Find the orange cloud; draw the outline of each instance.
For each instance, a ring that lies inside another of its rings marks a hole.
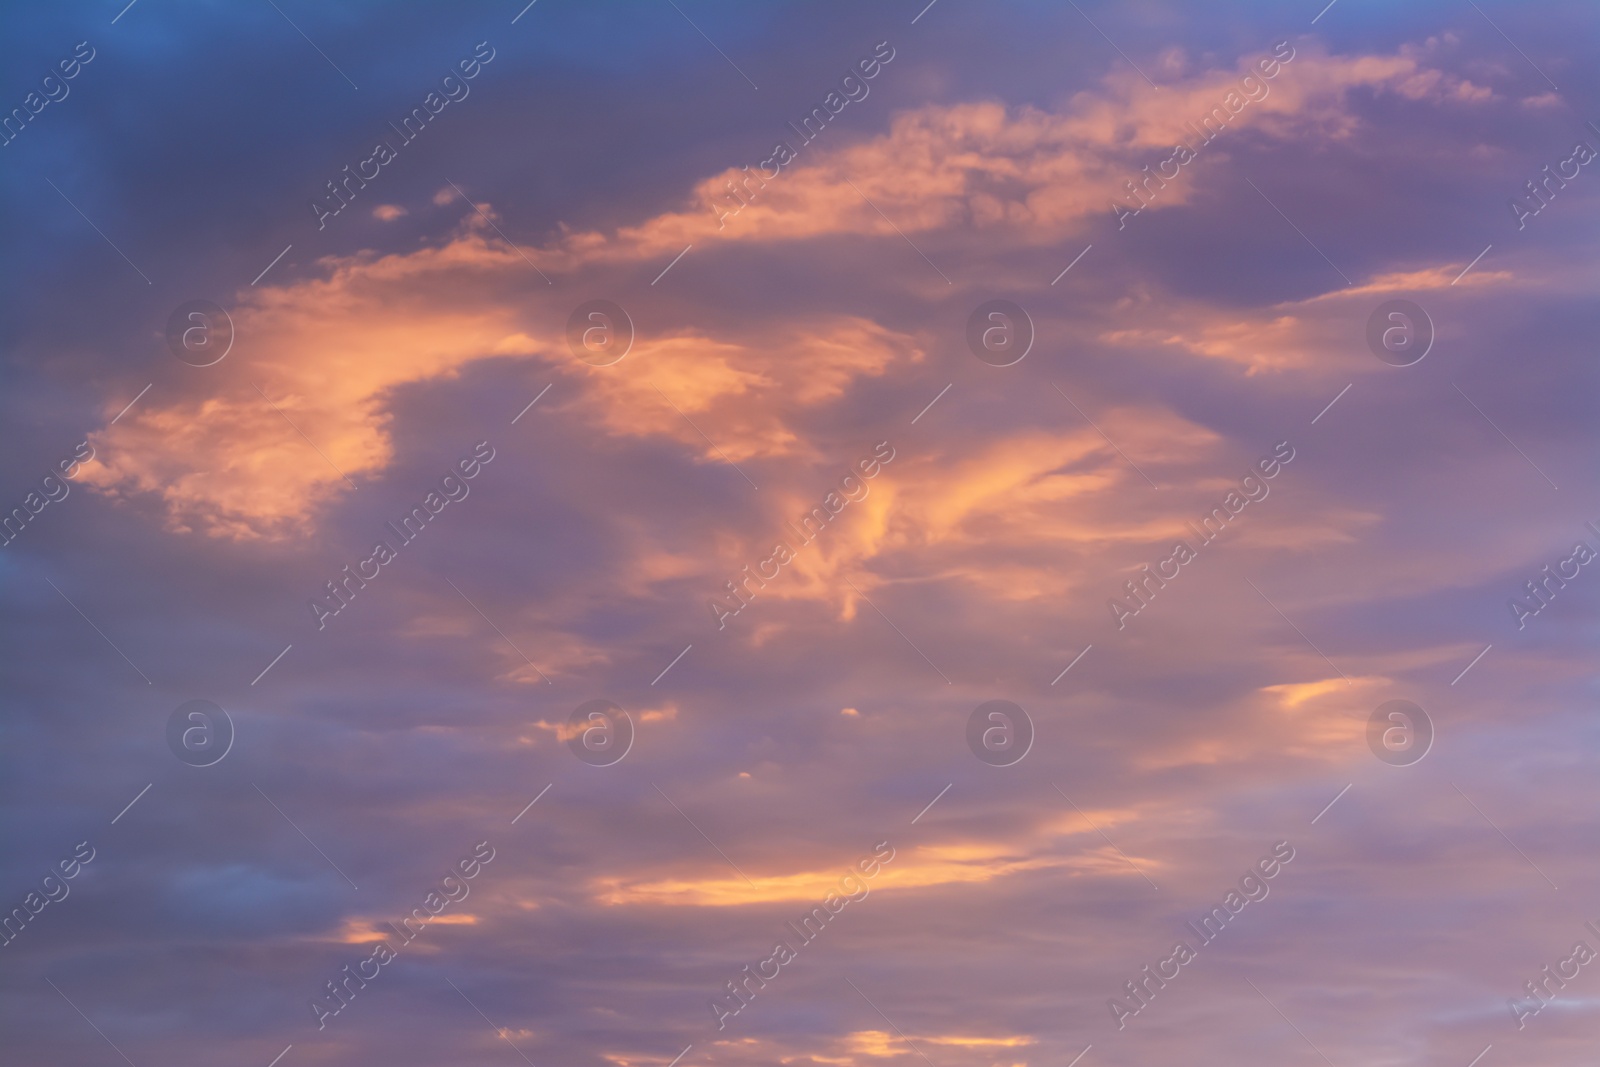
[[[765,183],[734,166],[697,184],[688,207],[609,234],[590,231],[565,236],[561,252],[540,265],[647,260],[676,253],[689,243],[720,239],[769,243],[840,233],[867,233],[898,240],[898,234],[957,228],[1008,231],[1008,239],[1025,245],[1054,243],[1089,215],[1108,211],[1111,200],[1150,157],[1194,136],[1186,127],[1219,106],[1253,68],[1258,56],[1250,55],[1230,70],[1214,70],[1176,79],[1156,90],[1130,71],[1113,70],[1096,91],[1077,93],[1059,114],[989,102],[934,105],[894,114],[887,134],[809,156]],[[1345,106],[1346,95],[1357,87],[1385,90],[1436,103],[1482,103],[1493,94],[1424,64],[1426,49],[1404,49],[1397,55],[1341,57],[1303,48],[1267,85],[1268,93],[1238,118],[1266,135],[1288,138],[1313,130],[1348,135],[1356,121]],[[736,216],[722,221],[730,181],[749,201]],[[1163,193],[1163,206],[1184,202],[1191,185],[1185,181]]]
[[[338,932],[329,939],[342,944],[367,944],[399,937],[394,928],[388,921],[356,916],[347,916]],[[427,925],[477,925],[480,917],[470,913],[445,913],[430,917]]]
[[[639,342],[623,364],[593,371],[578,406],[616,436],[665,436],[680,442],[707,462],[737,461],[755,456],[816,455],[780,413],[785,405],[812,406],[839,398],[856,379],[881,376],[896,362],[918,363],[924,354],[911,338],[858,317],[833,317],[804,324],[768,323],[757,337],[721,340],[684,333]]]
[[[989,841],[936,844],[900,850],[895,860],[881,868],[877,876],[867,882],[870,892],[897,891],[987,882],[1025,872],[1050,869],[1113,877],[1138,877],[1121,854],[1101,845],[1073,855],[1044,854],[1030,855]],[[816,904],[837,889],[844,867],[807,870],[784,875],[752,876],[749,882],[737,876],[716,875],[637,879],[609,878],[594,882],[595,899],[610,905],[645,904],[681,906],[731,907],[782,902]],[[1159,861],[1135,857],[1135,862],[1146,871],[1160,867]]]
[[[1136,761],[1142,769],[1161,770],[1179,767],[1253,763],[1278,755],[1338,764],[1362,755],[1367,716],[1393,684],[1393,679],[1380,675],[1351,677],[1335,676],[1262,687],[1258,696],[1235,711],[1249,723],[1224,735],[1179,739],[1152,749]]]
[[[1379,274],[1356,286],[1336,286],[1301,300],[1287,301],[1256,311],[1236,309],[1220,310],[1198,301],[1140,299],[1127,301],[1120,311],[1136,310],[1138,325],[1101,331],[1099,339],[1122,348],[1163,347],[1240,365],[1247,375],[1324,366],[1337,357],[1370,373],[1382,373],[1382,366],[1364,356],[1350,360],[1349,305],[1355,303],[1364,315],[1374,303],[1372,298],[1437,290],[1447,294],[1503,286],[1518,279],[1512,271],[1477,268],[1461,277],[1470,260],[1443,266]]]
[[[561,333],[568,308],[528,280],[610,264],[638,270],[699,241],[779,242],[833,234],[867,234],[897,242],[903,232],[963,229],[1018,246],[1055,242],[1090,214],[1105,212],[1121,178],[1236,86],[1253,57],[1235,67],[1179,77],[1157,92],[1126,71],[1116,72],[1054,113],[984,101],[929,106],[894,114],[884,135],[807,155],[768,183],[739,215],[721,226],[714,201],[735,169],[708,178],[694,188],[690,206],[606,233],[565,231],[542,247],[508,246],[474,209],[447,243],[409,253],[325,258],[321,275],[242,292],[234,309],[236,350],[184,396],[146,404],[91,437],[99,457],[82,476],[109,495],[159,497],[173,529],[239,539],[285,537],[310,530],[319,511],[389,466],[393,398],[404,388],[449,379],[477,360],[499,357],[542,360],[564,370],[578,389],[570,405],[613,435],[669,437],[707,462],[808,454],[802,436],[784,412],[834,401],[854,382],[924,358],[915,340],[857,316],[839,316],[797,323],[769,320],[729,336],[686,324],[640,340],[625,364],[603,369],[574,364]],[[1245,118],[1275,137],[1350,126],[1344,94],[1359,86],[1447,104],[1480,102],[1484,92],[1424,66],[1424,48],[1389,56],[1333,57],[1304,49]],[[1293,349],[1294,316],[1280,315],[1263,327],[1213,323],[1197,336],[1174,329],[1154,340],[1188,345],[1202,355],[1272,366],[1296,357],[1262,354]],[[983,495],[1006,487],[1002,461],[992,458],[988,487],[969,481],[966,499],[936,508],[927,516],[948,531]],[[1076,492],[1097,478],[1060,472],[1027,485],[1035,496]],[[1179,203],[1193,183],[1180,183],[1162,203]]]
[[[845,1034],[844,1042],[851,1053],[874,1058],[887,1058],[903,1055],[915,1055],[915,1050],[907,1044],[907,1040],[899,1035],[885,1031],[867,1030]],[[978,1049],[991,1048],[1015,1048],[1035,1044],[1037,1040],[1028,1036],[993,1037],[958,1033],[942,1034],[921,1034],[909,1035],[911,1041]]]
[[[1084,549],[1128,538],[1155,539],[1181,528],[1181,519],[1135,514],[1113,501],[1129,482],[1144,483],[1123,457],[1062,400],[1062,420],[1076,425],[1061,431],[1022,430],[969,454],[916,456],[902,451],[869,482],[865,498],[853,503],[811,543],[800,547],[783,522],[797,522],[818,500],[796,495],[774,495],[768,534],[724,546],[730,575],[746,560],[765,558],[776,539],[796,547],[796,557],[756,597],[838,603],[844,619],[854,618],[859,599],[844,580],[846,576],[867,595],[886,581],[869,570],[874,560],[891,555],[923,578],[958,578],[1003,599],[1032,599],[1063,594],[1075,586],[1074,575],[1042,557],[1060,561],[1062,544]],[[1199,450],[1218,441],[1216,434],[1164,410],[1128,408],[1103,413],[1103,426],[1145,462],[1192,461]]]
[[[253,290],[231,311],[236,339],[232,353],[209,372],[201,395],[137,408],[119,422],[93,435],[98,461],[84,469],[84,479],[111,495],[153,494],[165,501],[171,528],[239,539],[283,537],[306,530],[318,508],[347,492],[356,479],[380,472],[391,460],[388,401],[404,385],[453,376],[471,360],[483,358],[521,323],[516,303],[494,298],[519,259],[514,251],[488,244],[470,224],[448,245],[405,255],[324,260],[327,276]]]

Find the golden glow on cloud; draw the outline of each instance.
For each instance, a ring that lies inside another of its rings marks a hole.
[[[341,927],[331,940],[345,944],[368,944],[386,940],[391,942],[400,940],[400,936],[387,920],[356,916],[346,916]],[[427,925],[477,925],[481,919],[473,913],[447,911],[437,915],[430,916]]]
[[[677,718],[679,709],[676,703],[668,702],[658,707],[633,708],[625,709],[636,722],[649,724],[674,722]],[[557,741],[564,743],[581,735],[588,726],[583,723],[570,724],[564,720],[553,722],[538,719],[532,724],[535,729],[553,735]]]
[[[1288,732],[1281,745],[1286,754],[1335,762],[1345,761],[1364,752],[1363,744],[1369,712],[1393,685],[1393,680],[1382,676],[1346,678],[1336,676],[1308,682],[1267,686],[1262,692],[1278,699],[1278,708]]]
[[[751,182],[747,206],[719,225],[728,182],[745,183],[745,175],[732,167],[697,184],[690,207],[606,234],[593,231],[568,235],[563,244],[567,262],[647,260],[674,254],[688,243],[725,240],[773,243],[840,233],[866,233],[897,240],[896,227],[907,233],[954,228],[1007,232],[1007,239],[1024,245],[1054,243],[1088,216],[1104,212],[1128,176],[1169,153],[1178,140],[1196,138],[1185,127],[1223,102],[1259,57],[1242,57],[1235,68],[1184,75],[1181,55],[1171,78],[1157,91],[1132,72],[1115,68],[1094,92],[1077,93],[1060,113],[981,102],[929,106],[893,114],[886,134],[812,155],[763,186]],[[1354,128],[1345,97],[1354,88],[1374,89],[1443,105],[1485,103],[1493,94],[1426,65],[1427,49],[1406,49],[1392,56],[1333,57],[1303,45],[1239,120],[1266,136],[1289,137],[1314,129],[1336,137]],[[1182,204],[1192,193],[1194,182],[1181,180],[1162,191],[1161,207]],[[863,194],[895,222],[893,227],[863,199]]]
[[[844,1041],[851,1054],[879,1058],[886,1058],[903,1055],[915,1055],[915,1051],[897,1034],[885,1031],[865,1030],[846,1034]],[[913,1042],[944,1045],[975,1049],[1023,1047],[1037,1043],[1034,1038],[1026,1036],[1014,1036],[996,1037],[958,1033],[942,1034],[918,1034],[909,1035]]]
[[[1050,834],[1072,835],[1087,833],[1091,834],[1121,825],[1135,823],[1146,817],[1136,808],[1115,809],[1098,809],[1083,811],[1069,808],[1054,819],[1042,825],[1043,831]]]
[[[1035,600],[1074,592],[1082,579],[1062,566],[1062,545],[1084,553],[1128,539],[1151,541],[1181,535],[1190,511],[1172,502],[1170,514],[1130,511],[1120,496],[1141,477],[1064,400],[1062,420],[1076,425],[1059,431],[1023,430],[953,456],[900,453],[868,485],[867,497],[852,504],[757,596],[755,600],[801,600],[837,604],[841,619],[850,620],[864,606],[845,578],[868,597],[887,580],[870,568],[876,560],[891,559],[922,579],[956,579],[1001,600]],[[1163,409],[1118,408],[1102,413],[1102,425],[1145,463],[1188,462],[1220,440],[1215,433]],[[730,574],[744,561],[765,557],[774,539],[796,542],[780,525],[803,514],[817,500],[772,494],[776,507],[769,534],[723,547]]]
[[[924,355],[912,339],[857,317],[833,317],[801,324],[773,323],[761,336],[739,343],[686,334],[639,341],[625,362],[606,368],[589,368],[580,407],[615,436],[666,436],[709,463],[735,462],[755,456],[814,455],[813,450],[787,422],[782,412],[792,405],[807,407],[838,399],[857,378],[881,377],[893,364],[919,362]]]
[[[1030,1035],[990,1035],[963,1031],[910,1033],[904,1036],[897,1032],[865,1029],[834,1036],[789,1039],[771,1038],[726,1039],[710,1042],[713,1048],[722,1048],[739,1055],[739,1062],[793,1065],[822,1064],[831,1067],[859,1067],[863,1064],[890,1058],[910,1057],[913,1062],[921,1063],[918,1046],[940,1046],[945,1050],[941,1065],[948,1061],[967,1067],[1027,1067],[1027,1061],[992,1058],[1006,1051],[1024,1048],[1037,1044],[1037,1039]],[[635,1060],[659,1067],[666,1061]]]
[[[1459,263],[1413,271],[1391,272],[1375,276],[1363,285],[1334,290],[1314,298],[1320,301],[1379,294],[1403,294],[1409,292],[1457,287],[1481,288],[1499,285],[1513,280],[1515,275],[1513,271],[1485,269],[1481,264],[1463,276],[1462,272],[1469,266],[1471,260],[1464,260]]]
[[[92,438],[100,461],[85,471],[85,480],[114,495],[153,493],[165,500],[171,528],[239,539],[284,537],[309,530],[316,510],[351,491],[348,483],[381,472],[392,459],[389,404],[400,387],[453,376],[468,362],[482,358],[520,325],[517,304],[493,299],[490,278],[501,277],[521,262],[514,251],[491,246],[469,225],[448,245],[408,254],[323,261],[327,275],[249,291],[231,311],[237,341],[226,360],[210,368],[198,396],[142,405]]]
[[[1215,308],[1198,301],[1164,300],[1158,304],[1145,299],[1137,305],[1139,325],[1110,328],[1099,333],[1100,340],[1123,347],[1165,348],[1237,364],[1250,376],[1267,371],[1301,370],[1326,366],[1334,360],[1367,374],[1380,374],[1383,368],[1362,356],[1353,359],[1349,343],[1349,305],[1368,310],[1374,297],[1397,296],[1431,290],[1455,291],[1490,288],[1510,283],[1517,277],[1512,271],[1485,269],[1481,264],[1462,277],[1467,261],[1441,267],[1383,273],[1355,286],[1342,286],[1330,272],[1328,289],[1300,300],[1286,301],[1255,312]]]
[[[1221,734],[1181,738],[1139,755],[1135,762],[1143,770],[1162,770],[1183,767],[1253,764],[1274,754],[1327,763],[1343,763],[1365,755],[1364,739],[1367,718],[1373,708],[1393,686],[1393,680],[1384,676],[1334,676],[1261,687],[1259,700],[1248,702],[1236,711],[1240,727]]]
[[[1072,855],[1044,854],[1032,855],[989,842],[958,842],[899,849],[895,860],[868,881],[869,895],[887,890],[908,890],[987,882],[1030,871],[1054,870],[1113,877],[1138,877],[1121,855],[1095,841],[1096,846]],[[751,882],[713,870],[708,876],[646,879],[605,878],[594,882],[596,900],[609,905],[644,904],[680,906],[731,907],[783,902],[819,906],[826,895],[836,890],[846,867],[838,866],[778,876],[751,876]],[[1159,863],[1147,858],[1133,857],[1143,870],[1158,869]]]
[[[625,364],[603,369],[574,364],[564,345],[565,302],[528,287],[533,263],[550,276],[610,265],[640,270],[696,241],[778,242],[835,234],[865,234],[895,242],[900,236],[856,191],[858,187],[907,233],[937,229],[983,231],[988,246],[1056,242],[1089,215],[1105,213],[1119,182],[1145,153],[1171,146],[1186,119],[1217,104],[1256,57],[1241,59],[1238,69],[1184,74],[1181,55],[1159,93],[1125,70],[1107,76],[1097,91],[1077,94],[1057,113],[977,101],[896,112],[882,135],[815,151],[769,183],[742,212],[719,227],[712,205],[728,174],[705,179],[690,210],[666,213],[613,233],[565,232],[545,247],[510,247],[473,211],[444,244],[405,253],[325,258],[320,275],[247,290],[236,298],[236,350],[187,396],[155,397],[91,437],[99,456],[82,478],[112,496],[158,495],[172,528],[237,539],[280,538],[310,531],[317,514],[390,465],[394,400],[402,390],[455,376],[474,361],[497,357],[548,360],[578,389],[570,404],[615,436],[662,436],[706,461],[810,454],[810,446],[785,413],[839,399],[854,381],[924,357],[915,340],[858,317],[759,323],[734,336],[685,325],[640,338]],[[1483,101],[1486,92],[1425,66],[1430,46],[1389,56],[1331,57],[1305,48],[1240,119],[1265,135],[1350,128],[1344,94],[1358,86],[1459,107]],[[956,500],[924,508],[937,538],[1009,490],[1023,493],[1025,508],[1088,491],[1120,471],[1047,474],[1019,453],[1036,443],[1050,450],[1055,466],[1094,443],[1075,434],[1071,441],[1013,443],[1014,456],[991,455],[980,477],[966,472]],[[1127,333],[1125,339],[1184,346],[1199,355],[1244,363],[1252,370],[1304,361],[1293,314],[1256,324],[1175,322],[1166,332]],[[1180,204],[1197,183],[1173,182],[1160,205]],[[836,570],[817,553],[801,568]],[[716,442],[710,447],[685,414]]]

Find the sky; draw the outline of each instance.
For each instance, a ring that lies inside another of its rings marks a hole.
[[[0,842],[0,1032],[7,1062],[52,1066],[984,1067],[1590,1065],[1600,1014],[1600,744],[1592,654],[1600,620],[1600,483],[1594,459],[1600,12],[1579,0],[1208,2],[545,0],[469,4],[101,1],[0,10],[0,495]]]

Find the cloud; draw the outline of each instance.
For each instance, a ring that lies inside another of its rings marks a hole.
[[[1254,57],[1246,57],[1232,70],[1206,70],[1155,89],[1123,69],[1107,75],[1097,89],[1075,94],[1059,113],[984,101],[925,106],[896,113],[886,134],[816,154],[767,181],[732,167],[697,184],[690,207],[606,234],[589,230],[566,237],[563,250],[572,260],[639,260],[676,252],[686,244],[711,240],[769,243],[848,233],[878,236],[960,228],[1023,246],[1054,243],[1124,193],[1122,182],[1179,142],[1197,140],[1189,125],[1218,110],[1246,76],[1257,76]],[[1411,49],[1392,56],[1340,57],[1304,46],[1237,120],[1265,136],[1292,141],[1314,131],[1349,136],[1358,123],[1346,105],[1351,90],[1374,88],[1429,102],[1487,102],[1493,94],[1424,64],[1423,53]],[[748,203],[726,220],[730,184]],[[1164,205],[1181,204],[1190,192],[1187,182],[1174,190]]]
[[[573,405],[611,436],[668,437],[706,462],[810,454],[805,436],[780,411],[787,403],[812,408],[841,398],[852,383],[925,358],[918,340],[860,316],[835,314],[795,321],[769,312],[732,331],[689,324],[643,335],[622,365],[592,369],[569,358],[557,326],[566,307],[548,292],[530,299],[519,285],[531,263],[556,276],[608,264],[635,269],[697,241],[776,243],[847,233],[898,242],[901,231],[962,230],[1020,247],[1055,241],[1090,215],[1103,212],[1134,161],[1184,135],[1182,122],[1214,107],[1252,69],[1247,58],[1233,70],[1192,74],[1155,91],[1125,71],[1107,76],[1097,90],[1076,94],[1059,114],[980,101],[899,111],[884,135],[814,153],[769,181],[736,217],[719,224],[712,204],[738,169],[703,180],[693,191],[697,205],[615,230],[566,233],[542,248],[508,247],[474,211],[444,244],[411,252],[324,258],[316,276],[242,292],[233,311],[238,337],[234,353],[190,395],[150,401],[92,437],[100,458],[84,473],[88,483],[116,496],[156,495],[163,500],[171,529],[237,539],[281,538],[308,531],[319,513],[391,463],[392,404],[401,389],[453,377],[474,362],[497,357],[539,359],[585,383]],[[1331,124],[1349,129],[1345,95],[1359,86],[1439,101],[1483,99],[1412,55],[1335,57],[1303,48],[1244,119],[1265,134],[1285,138]],[[1294,365],[1291,315],[1258,325],[1217,324],[1193,339],[1148,330],[1112,332],[1111,340],[1182,345],[1203,356],[1245,363],[1253,370]],[[1034,493],[1056,492],[1071,477],[1063,474],[1034,487]],[[453,203],[453,191],[441,188],[434,203]],[[1181,203],[1187,184],[1162,203]]]
[[[907,1055],[915,1055],[915,1050],[906,1043],[907,1039],[890,1031],[864,1030],[845,1035],[844,1042],[853,1054],[875,1058],[890,1058]],[[993,1049],[1025,1047],[1036,1043],[1036,1038],[1024,1035],[997,1037],[953,1032],[949,1033],[918,1033],[911,1040],[920,1042],[976,1049]]]
[[[1594,398],[1582,182],[1523,233],[1498,205],[1570,134],[1533,69],[1469,8],[1406,11],[1470,26],[1476,53],[1445,38],[1368,57],[1307,46],[1129,233],[1115,234],[1108,202],[1268,51],[1250,14],[1132,6],[1088,12],[1164,89],[1155,93],[1068,5],[933,6],[873,95],[718,228],[726,165],[782,128],[766,100],[780,73],[876,28],[871,10],[700,23],[763,88],[755,93],[665,4],[627,34],[585,6],[537,4],[439,141],[382,195],[410,216],[349,216],[320,234],[290,191],[347,143],[349,88],[266,6],[240,17],[272,51],[229,50],[219,73],[140,51],[140,32],[245,41],[226,4],[161,30],[139,4],[117,24],[127,93],[97,96],[91,81],[12,153],[81,147],[53,181],[166,292],[232,278],[239,343],[219,366],[187,368],[129,326],[144,281],[54,191],[16,216],[20,320],[9,471],[23,489],[82,432],[84,396],[107,395],[98,446],[97,484],[43,513],[7,559],[16,740],[3,757],[21,812],[11,882],[24,889],[83,835],[103,853],[13,946],[18,1058],[65,1063],[100,1040],[40,975],[44,972],[134,1060],[323,1058],[404,1066],[472,1059],[628,1067],[898,1064],[979,1067],[1128,1061],[1250,1064],[1309,1051],[1239,975],[1247,974],[1335,1062],[1467,1062],[1509,1024],[1503,1001],[1576,935],[1541,900],[1592,893],[1570,844],[1594,836],[1585,636],[1595,605],[1580,577],[1524,632],[1504,604],[1582,531]],[[502,451],[459,515],[320,634],[303,601],[482,427]],[[1114,1035],[1103,1005],[1284,836],[1302,855],[1197,964],[1217,981],[1165,989],[1129,1033]],[[901,851],[851,917],[718,1033],[704,1005],[836,882],[855,847],[887,834]],[[500,850],[457,915],[320,1032],[305,1004],[480,839]],[[1104,605],[1283,434],[1303,455],[1124,631]],[[722,632],[704,605],[885,437],[896,460]],[[307,30],[373,99],[413,99],[411,60],[441,55],[437,27],[327,19]],[[239,733],[233,755],[208,772],[178,764],[161,731],[172,706],[197,695],[228,703]],[[1389,296],[1410,296],[1434,313],[1441,343],[1422,365],[1393,369],[1365,351],[1365,317]],[[1383,768],[1366,748],[1365,717],[1391,696],[1426,704],[1443,747],[1419,768]],[[1039,343],[1017,367],[984,367],[965,349],[962,322],[993,295],[1027,305]],[[561,741],[573,706],[602,695],[630,709],[638,743],[618,767],[583,767]],[[1038,734],[1026,762],[998,769],[973,760],[962,732],[976,704],[999,697],[1026,705]],[[567,350],[566,318],[593,296],[626,303],[638,334],[624,362],[594,368]],[[171,166],[204,123],[176,120],[211,85],[250,138],[215,139],[181,182]],[[1551,1067],[1590,1063],[1592,1042],[1547,1011],[1520,1037]],[[1512,35],[1558,81],[1563,26],[1533,21]],[[1394,19],[1337,5],[1317,26],[1380,41]],[[1357,282],[1347,287],[1245,182],[1247,173]],[[430,204],[444,170],[465,183],[511,243],[452,189]],[[290,198],[292,232],[237,206]],[[925,270],[896,226],[954,279]],[[292,239],[295,255],[243,288]]]
[[[473,360],[481,359],[522,325],[518,307],[485,291],[519,261],[514,251],[489,244],[469,229],[439,248],[403,255],[322,260],[323,276],[249,291],[231,311],[236,337],[233,351],[191,396],[145,404],[93,436],[98,460],[84,471],[84,480],[113,495],[154,494],[164,500],[171,528],[239,539],[279,538],[306,531],[319,509],[350,491],[350,480],[380,473],[393,458],[388,405],[400,387],[453,376]]]
[[[1163,348],[1239,365],[1247,375],[1323,368],[1342,356],[1341,362],[1369,374],[1382,373],[1384,367],[1357,351],[1353,360],[1349,341],[1350,317],[1368,313],[1379,298],[1436,291],[1447,297],[1464,296],[1474,290],[1493,290],[1531,283],[1512,270],[1477,268],[1462,276],[1470,260],[1435,267],[1383,272],[1358,285],[1334,288],[1297,300],[1280,302],[1261,308],[1218,307],[1204,300],[1145,296],[1129,298],[1125,310],[1136,311],[1138,325],[1109,328],[1098,333],[1100,341],[1122,348]]]
[[[708,463],[788,455],[818,458],[814,446],[805,442],[783,410],[787,406],[813,407],[838,399],[859,379],[883,376],[892,366],[917,363],[924,355],[912,338],[855,316],[830,316],[815,322],[762,322],[759,332],[745,337],[720,339],[681,332],[639,342],[623,363],[582,373],[587,386],[576,405],[615,437],[663,436],[674,440]]]
[[[869,884],[871,893],[941,888],[1003,879],[1028,872],[1064,869],[1072,874],[1112,878],[1137,877],[1124,855],[1095,838],[1085,848],[1062,855],[1040,832],[1030,832],[1031,840],[1005,844],[988,841],[949,841],[899,849],[896,860],[885,865]],[[816,904],[836,889],[844,867],[805,870],[783,875],[752,875],[749,880],[720,871],[704,876],[601,878],[594,883],[595,899],[610,906],[645,904],[706,907],[739,907],[777,903]],[[1093,834],[1087,822],[1057,824],[1056,833]],[[1162,863],[1157,859],[1135,856],[1133,861],[1146,871],[1160,870]]]
[[[639,341],[622,364],[592,369],[566,352],[564,335],[530,335],[527,309],[505,291],[527,268],[516,251],[484,237],[482,221],[471,215],[447,244],[413,253],[323,260],[321,277],[250,291],[232,311],[238,340],[229,359],[216,367],[205,394],[143,405],[92,437],[98,455],[83,480],[114,496],[155,494],[164,501],[172,529],[238,539],[281,538],[307,531],[319,511],[348,493],[363,477],[378,477],[393,458],[390,405],[401,388],[452,378],[473,362],[506,356],[536,358],[561,369],[580,391],[570,405],[614,437],[667,437],[710,463],[812,451],[776,409],[782,402],[811,407],[839,398],[851,382],[924,357],[912,339],[855,316],[834,316],[808,323],[766,322],[726,339],[679,331]]]
[[[397,932],[391,924],[391,920],[346,915],[339,932],[331,939],[342,944],[372,944],[382,941],[397,940]],[[428,925],[476,925],[481,921],[477,915],[465,912],[436,914],[428,919]],[[420,942],[418,947],[427,947]]]

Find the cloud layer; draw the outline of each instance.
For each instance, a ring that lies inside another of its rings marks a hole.
[[[1597,547],[1587,176],[1565,180],[1521,230],[1506,203],[1586,137],[1585,7],[1352,10],[1146,7],[878,10],[636,4],[606,15],[545,5],[478,16],[269,10],[16,15],[6,55],[28,72],[89,36],[101,57],[5,151],[10,274],[6,555],[8,686],[4,976],[18,1054],[31,1062],[508,1063],[678,1067],[1234,1063],[1312,1058],[1394,1064],[1591,1061],[1589,969],[1540,994],[1527,987],[1588,941],[1596,735],[1588,723],[1591,575],[1558,570],[1580,541]],[[498,51],[472,91],[321,231],[304,207],[338,166],[486,37]],[[209,368],[174,360],[164,335],[172,308],[201,297],[229,310],[235,345]],[[1020,305],[1028,355],[1011,365],[969,347],[992,299]],[[1295,856],[1214,940],[1194,932],[1275,846]],[[1398,306],[1432,347],[1405,368],[1368,347]],[[444,904],[461,857],[493,850],[463,897]],[[84,440],[95,457],[53,488],[40,477]],[[495,456],[456,492],[440,481],[479,446]],[[622,359],[582,347],[597,306]],[[1180,940],[1195,953],[1178,977],[1148,978]],[[881,58],[864,94],[839,81],[865,55]],[[192,699],[226,708],[227,722],[173,716]],[[1005,735],[1027,754],[1008,763],[972,739]],[[1432,746],[1420,763],[1394,757],[1396,731]],[[1027,722],[973,717],[995,699],[1021,706]],[[1372,719],[1391,700],[1422,708],[1426,720]],[[820,105],[830,118],[811,141],[793,126]],[[54,888],[80,841],[96,859]]]

